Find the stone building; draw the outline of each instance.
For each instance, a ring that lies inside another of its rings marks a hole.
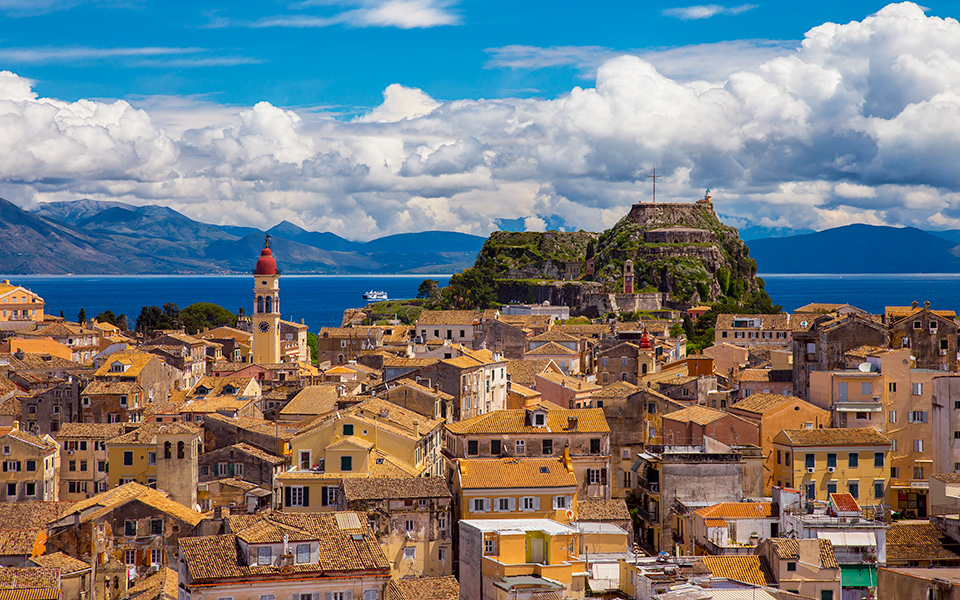
[[[955,320],[956,314],[952,311],[935,311],[930,309],[930,302],[925,302],[922,309],[915,302],[911,311],[906,314],[899,314],[888,309],[888,318],[887,325],[890,330],[890,346],[910,348],[911,355],[915,357],[915,368],[957,372],[958,356],[957,346],[958,336],[958,326]]]
[[[452,548],[453,515],[451,506],[452,495],[447,483],[441,478],[369,478],[343,479],[338,496],[337,509],[356,511],[366,513],[372,529],[390,561],[392,579],[399,579],[412,576],[442,576],[452,574],[453,561]]]
[[[371,326],[360,326],[358,327],[322,327],[318,335],[318,363],[336,365],[360,358],[364,354],[374,352],[383,345],[383,328]]]
[[[288,458],[271,454],[253,446],[241,442],[230,446],[219,448],[201,455],[198,460],[199,483],[203,483],[226,477],[234,477],[273,492],[275,497],[279,497],[280,484],[277,478],[283,471]]]

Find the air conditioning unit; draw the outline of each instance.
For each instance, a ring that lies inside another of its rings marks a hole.
[[[946,356],[948,351],[947,349],[941,349],[940,351],[940,355],[942,356]]]
[[[806,470],[807,473],[812,474],[815,472],[815,468],[813,467],[808,467]]]
[[[75,451],[71,449],[72,450],[67,450],[67,454],[70,455],[74,455],[74,453]]]
[[[827,469],[828,473],[834,473],[835,471],[835,467],[828,467]]]

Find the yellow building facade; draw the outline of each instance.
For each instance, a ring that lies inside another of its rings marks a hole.
[[[333,510],[336,504],[338,489],[343,479],[359,477],[398,477],[441,476],[443,472],[440,453],[443,419],[430,419],[380,398],[372,398],[342,412],[337,412],[301,432],[291,440],[292,468],[278,478],[284,488],[284,511],[313,512]]]
[[[784,430],[774,437],[773,448],[775,456],[774,477],[777,486],[799,489],[806,499],[826,501],[832,493],[849,493],[862,504],[888,504],[889,473],[888,456],[890,445],[889,439],[872,428],[818,429]]]
[[[10,280],[4,279],[0,285],[0,321],[33,321],[42,322],[44,318],[44,300],[38,295],[23,287],[12,284]]]

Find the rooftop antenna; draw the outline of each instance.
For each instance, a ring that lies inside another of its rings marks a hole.
[[[663,177],[656,174],[656,167],[654,167],[652,175],[647,175],[647,177],[652,179],[653,185],[653,202],[656,203],[656,180]]]

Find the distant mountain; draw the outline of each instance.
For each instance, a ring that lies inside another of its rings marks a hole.
[[[930,234],[960,244],[960,230],[943,230],[941,231],[926,231]]]
[[[0,272],[11,274],[30,273],[125,274],[249,272],[263,246],[264,232],[256,228],[212,225],[196,221],[170,208],[158,206],[135,206],[117,202],[86,200],[42,204],[30,213],[0,198]],[[328,232],[311,232],[285,221],[268,230],[280,267],[287,273],[436,273],[459,271],[472,265],[484,238],[452,232],[429,232],[395,235],[364,243],[351,241]]]
[[[324,250],[347,251],[357,250],[361,247],[360,243],[347,240],[330,232],[309,232],[288,221],[284,220],[266,232],[272,235]]]
[[[376,239],[363,244],[363,252],[384,252],[388,253],[399,252],[407,253],[414,248],[421,253],[470,252],[476,254],[482,247],[487,238],[456,232],[430,231],[425,232],[396,234]]]
[[[914,228],[900,228],[856,224],[802,235],[754,240],[749,243],[750,255],[757,262],[759,274],[788,273],[960,273],[960,246],[957,242]]]
[[[771,228],[759,226],[750,226],[738,229],[740,238],[745,241],[749,241],[770,238],[778,238],[789,237],[811,233],[815,230],[807,229]]]
[[[58,220],[65,223],[76,224],[110,208],[120,208],[135,209],[133,205],[115,201],[103,201],[88,199],[76,201],[68,201],[41,203],[33,212],[38,215]]]

